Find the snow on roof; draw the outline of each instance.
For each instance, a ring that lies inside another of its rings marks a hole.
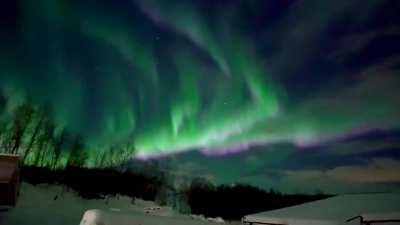
[[[275,224],[338,224],[350,218],[360,215],[383,215],[388,212],[400,212],[400,193],[378,193],[374,194],[356,194],[342,195],[326,199],[303,204],[291,207],[270,211],[244,216],[243,221],[252,222],[261,222]]]
[[[278,218],[280,217],[274,217],[254,216],[246,216],[243,220],[243,222],[248,222],[272,225],[290,225],[294,224],[299,225],[336,225],[338,224],[334,221],[324,220],[305,218],[301,218],[285,217]]]
[[[384,221],[388,220],[392,221],[397,220],[395,221],[400,221],[400,212],[390,212],[386,213],[381,213],[365,214],[361,215],[364,221]],[[400,205],[400,202],[399,203]]]

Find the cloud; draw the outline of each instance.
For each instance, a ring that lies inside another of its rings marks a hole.
[[[365,184],[370,183],[374,184],[379,183],[400,183],[400,161],[388,158],[377,158],[372,160],[365,165],[353,165],[336,167],[332,169],[328,170],[315,170],[317,169],[309,170],[287,170],[282,173],[282,179],[296,180],[307,181],[317,180],[336,181],[354,183],[363,183]]]
[[[385,150],[387,149],[400,148],[400,140],[392,137],[393,138],[384,138],[376,140],[355,140],[347,142],[341,142],[335,143],[326,147],[326,151],[337,155],[353,155],[369,153]]]
[[[366,162],[362,165],[356,165],[340,166],[330,169],[302,169],[290,170],[271,168],[268,173],[263,173],[253,174],[239,178],[238,181],[247,183],[268,189],[273,188],[284,192],[293,193],[311,193],[317,190],[322,190],[326,193],[352,193],[377,192],[398,191],[400,184],[400,160],[388,158],[376,158]]]
[[[258,145],[265,143],[271,144],[282,142],[291,142],[296,144],[301,147],[315,146],[319,145],[346,137],[370,131],[372,129],[381,129],[386,130],[399,128],[400,124],[400,111],[398,105],[400,105],[400,95],[398,95],[398,88],[400,84],[399,70],[395,67],[400,63],[400,59],[397,55],[386,59],[382,62],[368,66],[354,76],[358,79],[351,86],[330,88],[315,93],[313,98],[305,99],[301,103],[283,108],[280,114],[268,120],[268,123],[261,125],[257,129],[247,133],[246,135],[253,134],[248,140],[252,140]],[[240,140],[240,136],[234,138]]]
[[[330,52],[330,57],[338,62],[342,62],[346,60],[351,60],[351,57],[354,57],[369,46],[375,39],[380,37],[395,36],[400,36],[400,29],[395,26],[389,26],[391,27],[386,27],[374,30],[370,30],[362,32],[356,32],[348,35],[342,38],[339,38],[334,45],[335,50],[331,54]]]
[[[326,47],[331,45],[332,30],[336,29],[338,24],[347,28],[358,27],[373,19],[376,14],[380,10],[385,1],[370,0],[364,1],[357,0],[355,1],[296,1],[285,14],[285,18],[281,19],[276,28],[266,35],[270,40],[270,36],[275,37],[280,37],[275,45],[279,46],[275,54],[270,59],[269,65],[280,71],[279,75],[283,75],[292,77],[297,76],[299,67],[314,61],[316,55],[322,56],[326,55]]]
[[[371,161],[368,165],[362,166],[348,166],[338,167],[324,173],[329,177],[331,177],[338,180],[350,182],[367,183],[400,183],[400,161],[392,159],[386,158],[379,158]]]

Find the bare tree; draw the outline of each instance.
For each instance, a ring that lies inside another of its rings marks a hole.
[[[45,156],[44,152],[47,150],[46,148],[51,140],[51,138],[53,134],[55,128],[53,124],[47,119],[43,121],[43,128],[38,137],[38,139],[36,151],[37,152],[36,155],[34,165],[37,165],[42,164],[43,158]]]
[[[32,115],[34,111],[30,105],[25,103],[18,107],[16,111],[15,116],[13,123],[12,135],[9,145],[8,143],[8,148],[11,154],[17,154],[24,134],[31,120]]]
[[[69,135],[68,131],[64,128],[63,128],[59,137],[57,138],[54,137],[54,161],[52,167],[55,168],[60,159],[61,154],[63,150],[63,148],[67,141]]]
[[[71,145],[70,155],[69,159],[68,164],[72,166],[80,166],[84,165],[88,157],[84,149],[83,141],[81,136],[77,135],[78,136],[75,136],[72,146]]]
[[[26,158],[30,153],[32,149],[38,135],[40,131],[41,126],[42,128],[42,123],[44,119],[45,115],[43,113],[39,112],[38,111],[39,118],[37,123],[32,134],[28,145],[25,151],[25,152],[22,157],[22,163],[24,163],[26,159]]]

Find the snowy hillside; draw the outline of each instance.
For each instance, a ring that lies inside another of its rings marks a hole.
[[[181,215],[168,207],[161,207],[152,202],[138,199],[133,200],[130,198],[121,196],[109,199],[91,200],[84,199],[60,186],[50,185],[40,185],[34,186],[23,182],[20,194],[16,207],[6,211],[0,211],[0,225],[53,225],[78,225],[86,211],[92,209],[97,209],[113,217],[135,217],[139,221],[150,221],[150,224],[166,224],[159,221],[170,221],[169,224],[179,224],[182,220],[184,225],[189,223],[195,225],[212,224],[214,223],[202,221],[198,216]]]

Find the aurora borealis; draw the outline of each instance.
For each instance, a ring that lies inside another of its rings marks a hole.
[[[125,16],[116,17],[105,5],[93,9],[88,6],[61,1],[57,2],[44,1],[37,7],[32,7],[27,3],[21,26],[22,40],[27,49],[32,49],[32,60],[44,60],[45,66],[38,62],[27,62],[31,76],[26,78],[25,72],[11,67],[11,76],[5,78],[6,89],[16,89],[27,86],[33,86],[32,94],[42,101],[50,101],[57,121],[76,132],[82,132],[92,145],[111,145],[117,142],[133,140],[138,155],[154,155],[224,144],[226,139],[252,129],[256,124],[264,122],[278,110],[277,97],[249,43],[222,24],[220,29],[230,33],[218,45],[217,38],[201,19],[193,6],[170,13],[178,17],[181,11],[194,13],[185,17],[187,24],[168,23],[169,16],[161,16],[167,26],[173,27],[178,33],[160,35],[151,18],[143,18],[139,20],[125,11]],[[175,38],[184,40],[173,40],[160,44],[159,49],[154,47],[161,35],[170,35],[169,39]],[[45,49],[36,49],[36,42],[43,42],[44,37],[47,41]],[[80,49],[82,42],[89,42],[83,48],[88,50],[83,57]],[[42,26],[46,29],[42,33],[36,29]],[[138,24],[145,19],[148,24]],[[63,16],[69,9],[71,14]],[[183,21],[183,18],[171,21]],[[31,95],[25,92],[20,95]],[[79,24],[74,27],[74,22]]]
[[[181,167],[190,162],[190,168],[216,161],[214,170],[212,165],[203,175],[215,176],[216,182],[233,182],[238,179],[258,185],[260,174],[275,171],[278,177],[290,177],[297,171],[305,177],[312,176],[323,177],[332,170],[334,180],[339,168],[373,168],[391,164],[388,174],[399,169],[397,130],[400,126],[400,104],[399,49],[400,23],[396,11],[400,6],[396,1],[371,0],[335,1],[251,1],[231,0],[216,1],[106,0],[65,0],[13,1],[2,2],[0,38],[0,92],[7,101],[0,109],[3,130],[11,129],[10,119],[18,106],[25,103],[44,108],[54,122],[54,136],[59,136],[63,129],[82,138],[88,158],[84,165],[96,166],[95,157],[100,153],[118,158],[117,162],[165,156],[173,169],[192,171]],[[316,151],[329,166],[308,167],[316,162],[306,157]],[[368,135],[376,130],[392,138],[371,141]],[[244,174],[224,174],[236,165],[246,167]],[[399,183],[400,177],[393,175],[376,183]],[[291,168],[294,158],[303,160],[299,168]],[[291,180],[282,186],[296,186],[299,182]],[[33,121],[26,129],[33,132],[35,126]],[[73,144],[64,144],[65,152]],[[30,146],[28,140],[21,146]],[[366,153],[376,155],[364,157]],[[255,163],[246,164],[247,159]]]

